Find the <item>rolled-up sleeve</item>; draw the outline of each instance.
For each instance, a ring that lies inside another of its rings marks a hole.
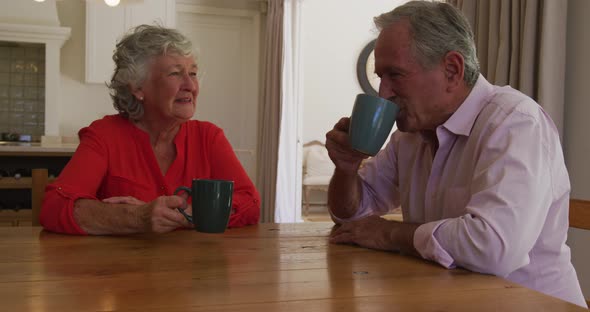
[[[434,234],[438,228],[445,220],[434,222],[430,222],[419,226],[414,234],[414,246],[423,258],[434,261],[446,268],[455,268],[453,257],[447,253],[445,249],[439,243]]]
[[[47,185],[40,214],[40,222],[43,227],[48,230],[61,233],[83,235],[87,233],[78,225],[74,217],[74,205],[75,201],[82,198],[89,199],[97,199],[96,194],[102,180],[105,174],[107,166],[106,148],[101,142],[100,138],[89,128],[83,128],[79,133],[80,139],[80,143],[76,151],[73,156],[54,183]]]
[[[232,199],[232,208],[234,212],[231,214],[228,227],[239,227],[258,223],[260,214],[260,197],[258,192],[242,166],[231,145],[221,129],[214,135],[210,152],[212,178],[234,181],[234,191]]]
[[[333,219],[341,222],[358,220],[371,215],[384,215],[400,205],[399,188],[399,183],[397,167],[397,158],[396,151],[398,143],[398,136],[394,132],[385,148],[379,152],[376,156],[366,161],[364,165],[359,169],[358,174],[361,180],[361,196],[359,206],[354,216],[346,219],[339,218],[331,213]]]
[[[458,266],[474,271],[502,276],[506,276],[512,272],[530,263],[529,254],[536,242],[543,228],[550,207],[554,199],[553,178],[553,158],[558,152],[554,145],[548,144],[547,137],[555,134],[549,127],[540,126],[540,122],[532,116],[513,111],[504,121],[503,131],[494,131],[486,138],[485,147],[481,152],[477,161],[470,187],[470,195],[465,209],[466,213],[461,216],[422,224],[415,233],[414,240],[415,247],[424,258],[435,261],[448,268]]]

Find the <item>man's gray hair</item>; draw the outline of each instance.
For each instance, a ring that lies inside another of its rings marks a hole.
[[[420,1],[410,1],[390,12],[382,14],[374,18],[374,22],[379,31],[400,20],[407,19],[410,23],[410,32],[413,38],[412,49],[417,59],[424,68],[431,68],[440,62],[449,51],[457,51],[463,56],[465,65],[464,80],[468,86],[473,86],[477,80],[480,72],[472,30],[466,18],[460,11],[450,4],[442,2]]]
[[[133,89],[141,86],[147,77],[148,73],[149,64],[155,57],[173,53],[185,56],[193,55],[192,44],[186,37],[176,30],[156,25],[139,25],[131,30],[120,39],[116,46],[113,57],[116,67],[110,82],[107,86],[110,90],[110,94],[115,108],[122,115],[133,120],[138,120],[142,117],[144,112],[142,102],[133,95]]]

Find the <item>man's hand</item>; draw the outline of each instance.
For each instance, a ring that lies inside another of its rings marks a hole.
[[[343,223],[330,233],[330,242],[340,244],[353,244],[368,248],[381,250],[396,251],[400,249],[396,246],[394,246],[391,236],[392,229],[394,225],[389,221],[377,216],[369,216],[369,217],[354,221]]]
[[[329,155],[337,169],[348,174],[353,174],[355,175],[363,159],[367,158],[368,156],[352,149],[348,133],[351,118],[345,117],[339,120],[335,125],[333,129],[326,134],[326,146]]]
[[[354,244],[362,247],[380,250],[395,251],[402,251],[417,256],[419,256],[413,245],[413,240],[414,232],[420,224],[403,223],[395,221],[389,221],[377,216],[370,216],[359,220],[343,223],[334,229],[330,235],[330,242],[340,244]]]

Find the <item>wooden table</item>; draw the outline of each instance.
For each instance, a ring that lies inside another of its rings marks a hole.
[[[447,270],[435,264],[394,253],[377,251],[351,246],[329,244],[327,239],[332,223],[303,223],[299,224],[269,224],[229,230],[222,234],[204,234],[189,230],[160,235],[143,235],[120,237],[78,237],[49,233],[35,227],[21,228],[0,228],[0,311],[305,311],[587,311],[579,307],[522,287],[500,278],[472,273],[460,269]]]

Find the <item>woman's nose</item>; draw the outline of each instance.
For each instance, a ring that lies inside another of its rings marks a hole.
[[[192,91],[196,90],[198,87],[198,80],[189,74],[188,73],[183,75],[183,88],[187,90]]]

